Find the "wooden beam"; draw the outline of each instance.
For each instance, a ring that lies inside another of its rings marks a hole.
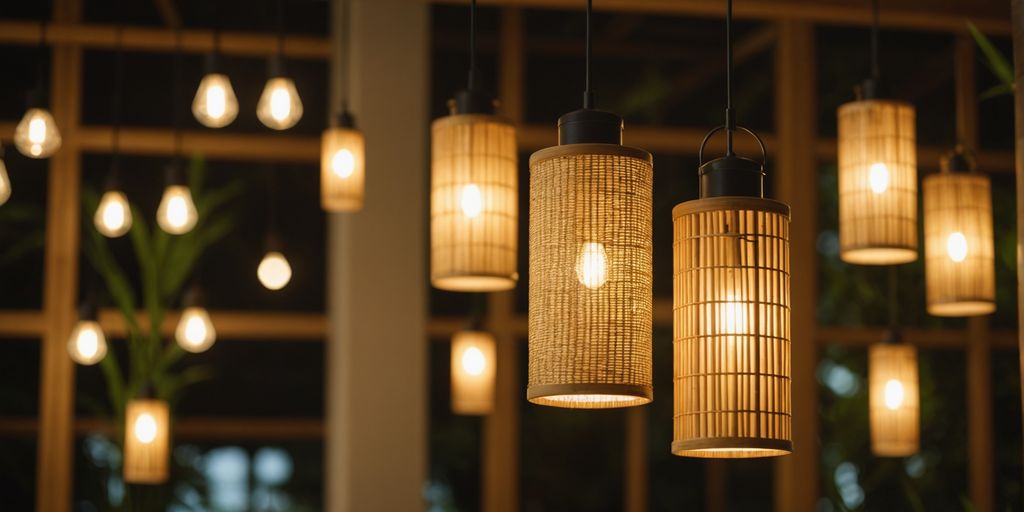
[[[1024,318],[1024,94],[1014,94],[1015,134],[1016,217],[1017,227],[1016,254],[1018,286],[1017,295],[1018,299],[1017,304],[1018,321]],[[1013,57],[1015,84],[1024,84],[1024,0],[1011,0],[1011,17],[1013,24]],[[1024,330],[1019,328],[1017,339],[1017,346],[1019,361],[1019,368],[1024,369]],[[1020,373],[1021,385],[1021,399],[1024,404],[1024,370]]]
[[[304,313],[236,311],[210,310],[210,316],[220,339],[233,340],[246,340],[323,341],[327,334],[326,317],[321,313]],[[127,327],[123,316],[118,309],[105,309],[100,311],[99,320],[104,331],[109,337],[122,338],[127,335]],[[180,317],[180,311],[167,311],[160,329],[163,336],[172,336]],[[148,329],[149,323],[148,314],[139,313],[137,320],[140,325]]]
[[[320,138],[316,137],[276,134],[247,134],[200,131],[183,131],[181,138],[181,150],[186,153],[199,153],[210,159],[253,161],[265,161],[269,160],[283,162],[318,163],[320,156]],[[176,151],[174,130],[167,128],[121,128],[119,151],[128,154],[166,156],[173,155]],[[83,152],[111,152],[113,145],[113,130],[107,126],[84,126],[76,143]]]
[[[45,41],[54,46],[72,45],[87,48],[114,49],[117,44],[117,29],[116,25],[65,23],[52,23],[46,26]],[[226,56],[249,57],[267,57],[275,55],[278,50],[278,39],[276,35],[263,33],[223,31],[220,35],[219,52]],[[127,51],[162,53],[172,53],[178,50],[177,30],[173,29],[125,26],[122,33],[122,48]],[[284,55],[290,58],[325,60],[330,56],[330,45],[327,38],[296,35],[288,35],[284,41],[282,51]],[[0,43],[33,46],[40,44],[41,28],[39,23],[13,20],[0,20]],[[214,34],[212,30],[186,29],[181,31],[180,50],[187,53],[208,53],[214,49]]]
[[[497,364],[494,411],[484,419],[482,454],[482,511],[487,512],[512,512],[520,510],[519,495],[520,433],[520,411],[524,388],[519,378],[522,362],[519,356],[521,348],[508,322],[514,311],[514,291],[489,294],[488,316],[492,323],[491,329],[497,340]]]
[[[623,511],[628,512],[644,512],[649,510],[649,500],[648,447],[649,409],[645,407],[629,407],[625,413],[624,474],[624,502]]]
[[[227,418],[208,418],[187,417],[175,419],[173,426],[174,439],[196,441],[238,441],[242,440],[265,441],[318,440],[323,438],[324,422],[319,418],[264,418],[260,417],[248,418],[235,417]],[[15,437],[34,438],[39,430],[39,421],[35,418],[16,418],[6,417],[0,419],[0,437]],[[80,437],[94,433],[101,433],[107,435],[117,435],[119,430],[110,419],[90,417],[74,419],[74,434]]]
[[[705,512],[727,512],[727,497],[726,486],[728,467],[728,462],[724,459],[706,459],[704,462],[705,474]]]
[[[46,328],[45,314],[41,311],[31,310],[7,310],[5,311],[0,311],[0,336],[7,337],[23,337],[36,338],[41,337]]]
[[[178,29],[181,25],[181,18],[175,5],[173,0],[154,0],[154,3],[164,22],[168,27]]]

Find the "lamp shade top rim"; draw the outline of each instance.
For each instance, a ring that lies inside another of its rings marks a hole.
[[[653,157],[647,150],[616,144],[592,143],[580,143],[578,144],[567,144],[549,147],[534,152],[530,158],[530,167],[537,162],[553,158],[569,156],[596,155],[606,155],[628,157],[640,159],[653,165]]]
[[[791,213],[789,205],[773,199],[747,196],[718,196],[686,201],[678,204],[672,210],[673,218],[700,212],[725,209],[752,210],[777,213],[789,217]]]

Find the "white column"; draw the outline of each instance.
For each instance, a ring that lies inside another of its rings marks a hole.
[[[427,465],[427,344],[425,326],[427,310],[426,271],[428,131],[429,5],[419,0],[351,0],[351,109],[366,138],[366,197],[364,210],[354,214],[331,214],[328,223],[328,314],[325,471],[325,509],[333,511],[424,510],[422,495]],[[332,32],[336,35],[341,25],[340,0],[332,0]],[[339,56],[332,63],[332,104],[337,105]]]

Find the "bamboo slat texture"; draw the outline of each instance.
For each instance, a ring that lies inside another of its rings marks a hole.
[[[465,330],[456,333],[452,338],[451,355],[451,407],[454,414],[473,415],[488,415],[494,410],[494,399],[496,368],[496,344],[494,336],[487,331]]]
[[[145,399],[131,400],[127,405],[125,414],[126,420],[124,451],[124,478],[126,483],[153,484],[163,483],[168,479],[169,451],[169,408],[167,403],[161,400]]]
[[[868,353],[870,427],[872,451],[875,455],[887,457],[902,457],[912,455],[919,450],[919,394],[918,371],[916,348],[912,345],[879,343],[871,346]]]
[[[340,127],[330,127],[323,132],[321,143],[321,205],[324,210],[330,212],[352,212],[361,210],[363,206],[365,183],[365,143],[363,134],[359,130]]]

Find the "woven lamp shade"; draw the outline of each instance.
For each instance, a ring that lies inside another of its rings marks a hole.
[[[351,212],[361,210],[363,206],[365,182],[365,143],[363,133],[355,128],[332,127],[325,130],[322,135],[321,154],[321,203],[323,210],[331,212]]]
[[[923,181],[925,257],[927,308],[930,314],[938,316],[974,316],[992,313],[995,309],[995,283],[991,193],[989,177],[976,173],[960,173],[944,172],[927,176]]]
[[[161,400],[149,399],[139,399],[128,402],[126,409],[126,421],[124,451],[124,478],[127,483],[156,484],[165,482],[168,478],[169,450],[169,408],[167,403]]]
[[[683,202],[673,209],[674,247],[674,436],[671,450],[677,455],[712,458],[745,458],[784,455],[791,452],[791,371],[789,238],[790,213],[787,205],[767,198],[726,196]]]
[[[431,280],[434,287],[450,291],[477,292],[509,290],[515,287],[517,279],[518,193],[516,140],[513,126],[499,117],[485,114],[456,114],[437,119],[432,126],[431,243]]]
[[[915,129],[915,111],[910,104],[896,101],[872,99],[846,103],[838,108],[838,158],[840,225],[840,256],[844,262],[866,265],[887,265],[911,262],[917,259],[917,195]]]
[[[571,408],[606,408],[640,405],[653,400],[651,365],[652,335],[652,157],[648,152],[615,144],[580,144],[562,145],[538,151],[530,158],[529,295],[529,345],[528,400],[538,404]]]
[[[472,415],[485,415],[493,412],[496,368],[495,338],[488,332],[473,330],[456,332],[452,340],[451,355],[451,402],[452,410],[455,414]]]
[[[883,343],[872,345],[869,349],[869,400],[870,426],[872,450],[875,455],[890,457],[901,457],[915,454],[919,448],[919,390],[917,356],[915,347],[904,344],[889,344]]]

